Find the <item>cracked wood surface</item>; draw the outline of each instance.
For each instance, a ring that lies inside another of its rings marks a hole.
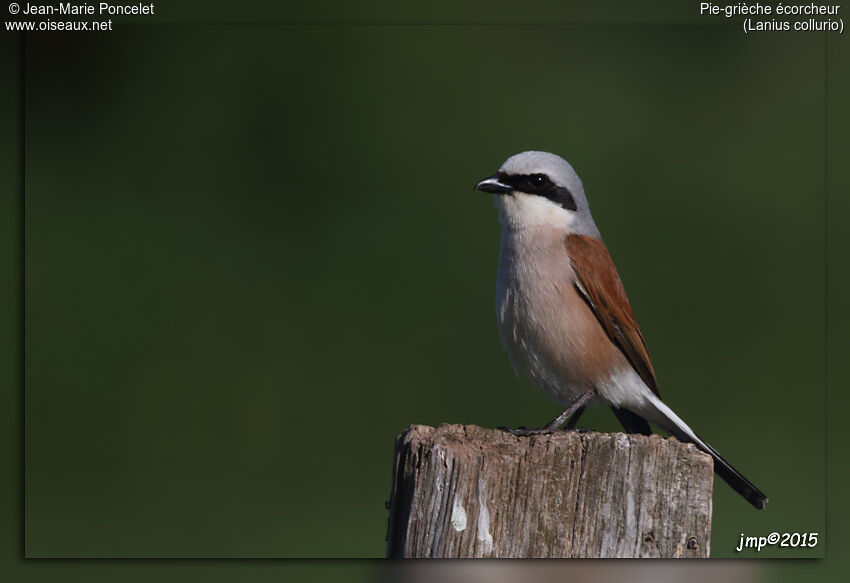
[[[443,425],[439,427],[411,426],[397,438],[387,540],[388,557],[705,557],[709,555],[713,469],[712,459],[691,445],[658,436],[564,432],[545,436],[519,437],[500,431],[473,426]]]

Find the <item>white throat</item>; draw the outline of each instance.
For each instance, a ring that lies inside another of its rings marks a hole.
[[[532,227],[544,226],[568,229],[575,217],[573,213],[544,197],[515,192],[509,195],[498,195],[495,200],[499,210],[499,219],[505,228],[516,230]]]

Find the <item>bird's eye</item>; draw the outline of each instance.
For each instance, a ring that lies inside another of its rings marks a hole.
[[[531,184],[535,187],[541,187],[545,185],[547,181],[546,177],[540,174],[536,174],[531,176]]]

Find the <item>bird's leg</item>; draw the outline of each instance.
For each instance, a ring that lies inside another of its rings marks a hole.
[[[550,434],[555,432],[566,422],[569,417],[575,413],[580,414],[580,409],[583,410],[586,404],[593,396],[593,392],[589,391],[581,395],[563,412],[549,423],[539,428],[532,429],[524,427],[516,428],[500,427],[500,429],[519,436],[525,436],[546,434]],[[579,418],[577,414],[576,421]]]
[[[583,405],[577,410],[576,410],[567,422],[563,429],[563,430],[567,431],[571,431],[573,430],[582,433],[590,432],[592,430],[585,428],[576,428],[579,419],[585,410],[588,405]]]

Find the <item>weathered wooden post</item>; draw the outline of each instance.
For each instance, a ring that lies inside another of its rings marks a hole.
[[[387,540],[388,557],[708,557],[709,551],[713,470],[712,459],[691,445],[658,436],[565,432],[545,436],[517,437],[502,431],[471,426],[443,425],[438,428],[411,426],[397,438]]]

